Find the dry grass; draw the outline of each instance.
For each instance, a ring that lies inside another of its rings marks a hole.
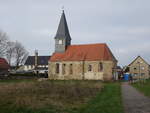
[[[102,84],[101,82],[97,81],[43,81],[39,82],[37,81],[33,81],[31,82],[13,82],[9,83],[5,82],[6,83],[0,83],[0,106],[6,105],[10,106],[21,107],[25,107],[35,109],[43,108],[49,106],[54,106],[58,108],[64,109],[71,108],[76,108],[87,103],[87,102],[90,98],[95,96],[101,89],[103,85]]]

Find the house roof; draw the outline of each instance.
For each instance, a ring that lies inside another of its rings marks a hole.
[[[58,28],[55,38],[56,40],[56,38],[60,39],[64,38],[70,40],[71,40],[71,39],[68,27],[65,15],[64,10],[61,16],[60,22]]]
[[[129,66],[135,62],[138,58],[142,59],[147,65],[149,65],[141,56],[137,56],[136,59],[133,60],[128,66]]]
[[[0,69],[9,69],[10,67],[6,60],[4,58],[0,58]]]
[[[108,47],[105,43],[101,43],[97,44],[93,44],[79,45],[72,45],[68,46],[65,52],[63,53],[55,53],[51,56],[50,60],[51,62],[60,61],[90,61],[105,60],[115,60],[117,61]]]
[[[121,66],[117,66],[116,68],[118,69],[122,69]]]
[[[50,57],[51,56],[38,56],[38,65],[48,65],[48,61]],[[28,56],[27,61],[26,59],[25,65],[35,65],[35,56]]]

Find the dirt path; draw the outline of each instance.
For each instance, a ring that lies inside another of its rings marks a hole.
[[[122,86],[122,91],[123,101],[125,112],[126,113],[150,113],[150,98],[149,98],[145,96],[141,93],[136,90],[136,89],[129,85],[127,84],[129,83],[123,83]]]

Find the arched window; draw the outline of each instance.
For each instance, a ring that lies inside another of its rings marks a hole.
[[[71,63],[69,67],[70,68],[69,71],[70,69],[70,74],[73,74],[73,65]]]
[[[103,65],[100,61],[98,68],[99,73],[100,72],[103,71]]]
[[[56,72],[58,75],[59,71],[59,64],[57,62],[56,67]]]
[[[92,71],[92,65],[88,65],[88,71]]]
[[[66,64],[63,64],[62,69],[62,74],[66,74],[66,70],[65,67],[66,69]]]

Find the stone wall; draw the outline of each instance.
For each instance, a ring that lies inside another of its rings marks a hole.
[[[63,61],[61,62],[49,62],[49,78],[52,79],[63,79],[61,80],[75,79],[82,80],[80,79],[91,80],[112,80],[113,74],[112,75],[113,71],[113,69],[116,65],[116,62],[109,61],[72,61],[74,62],[68,61]],[[60,67],[59,73],[57,75],[56,70],[56,64],[58,63]],[[99,71],[99,63],[101,62],[103,65],[103,70],[101,71]],[[88,68],[90,64],[92,68],[90,72],[88,69]],[[72,73],[70,73],[70,65],[72,65]],[[65,65],[65,75],[64,72],[64,63]]]

